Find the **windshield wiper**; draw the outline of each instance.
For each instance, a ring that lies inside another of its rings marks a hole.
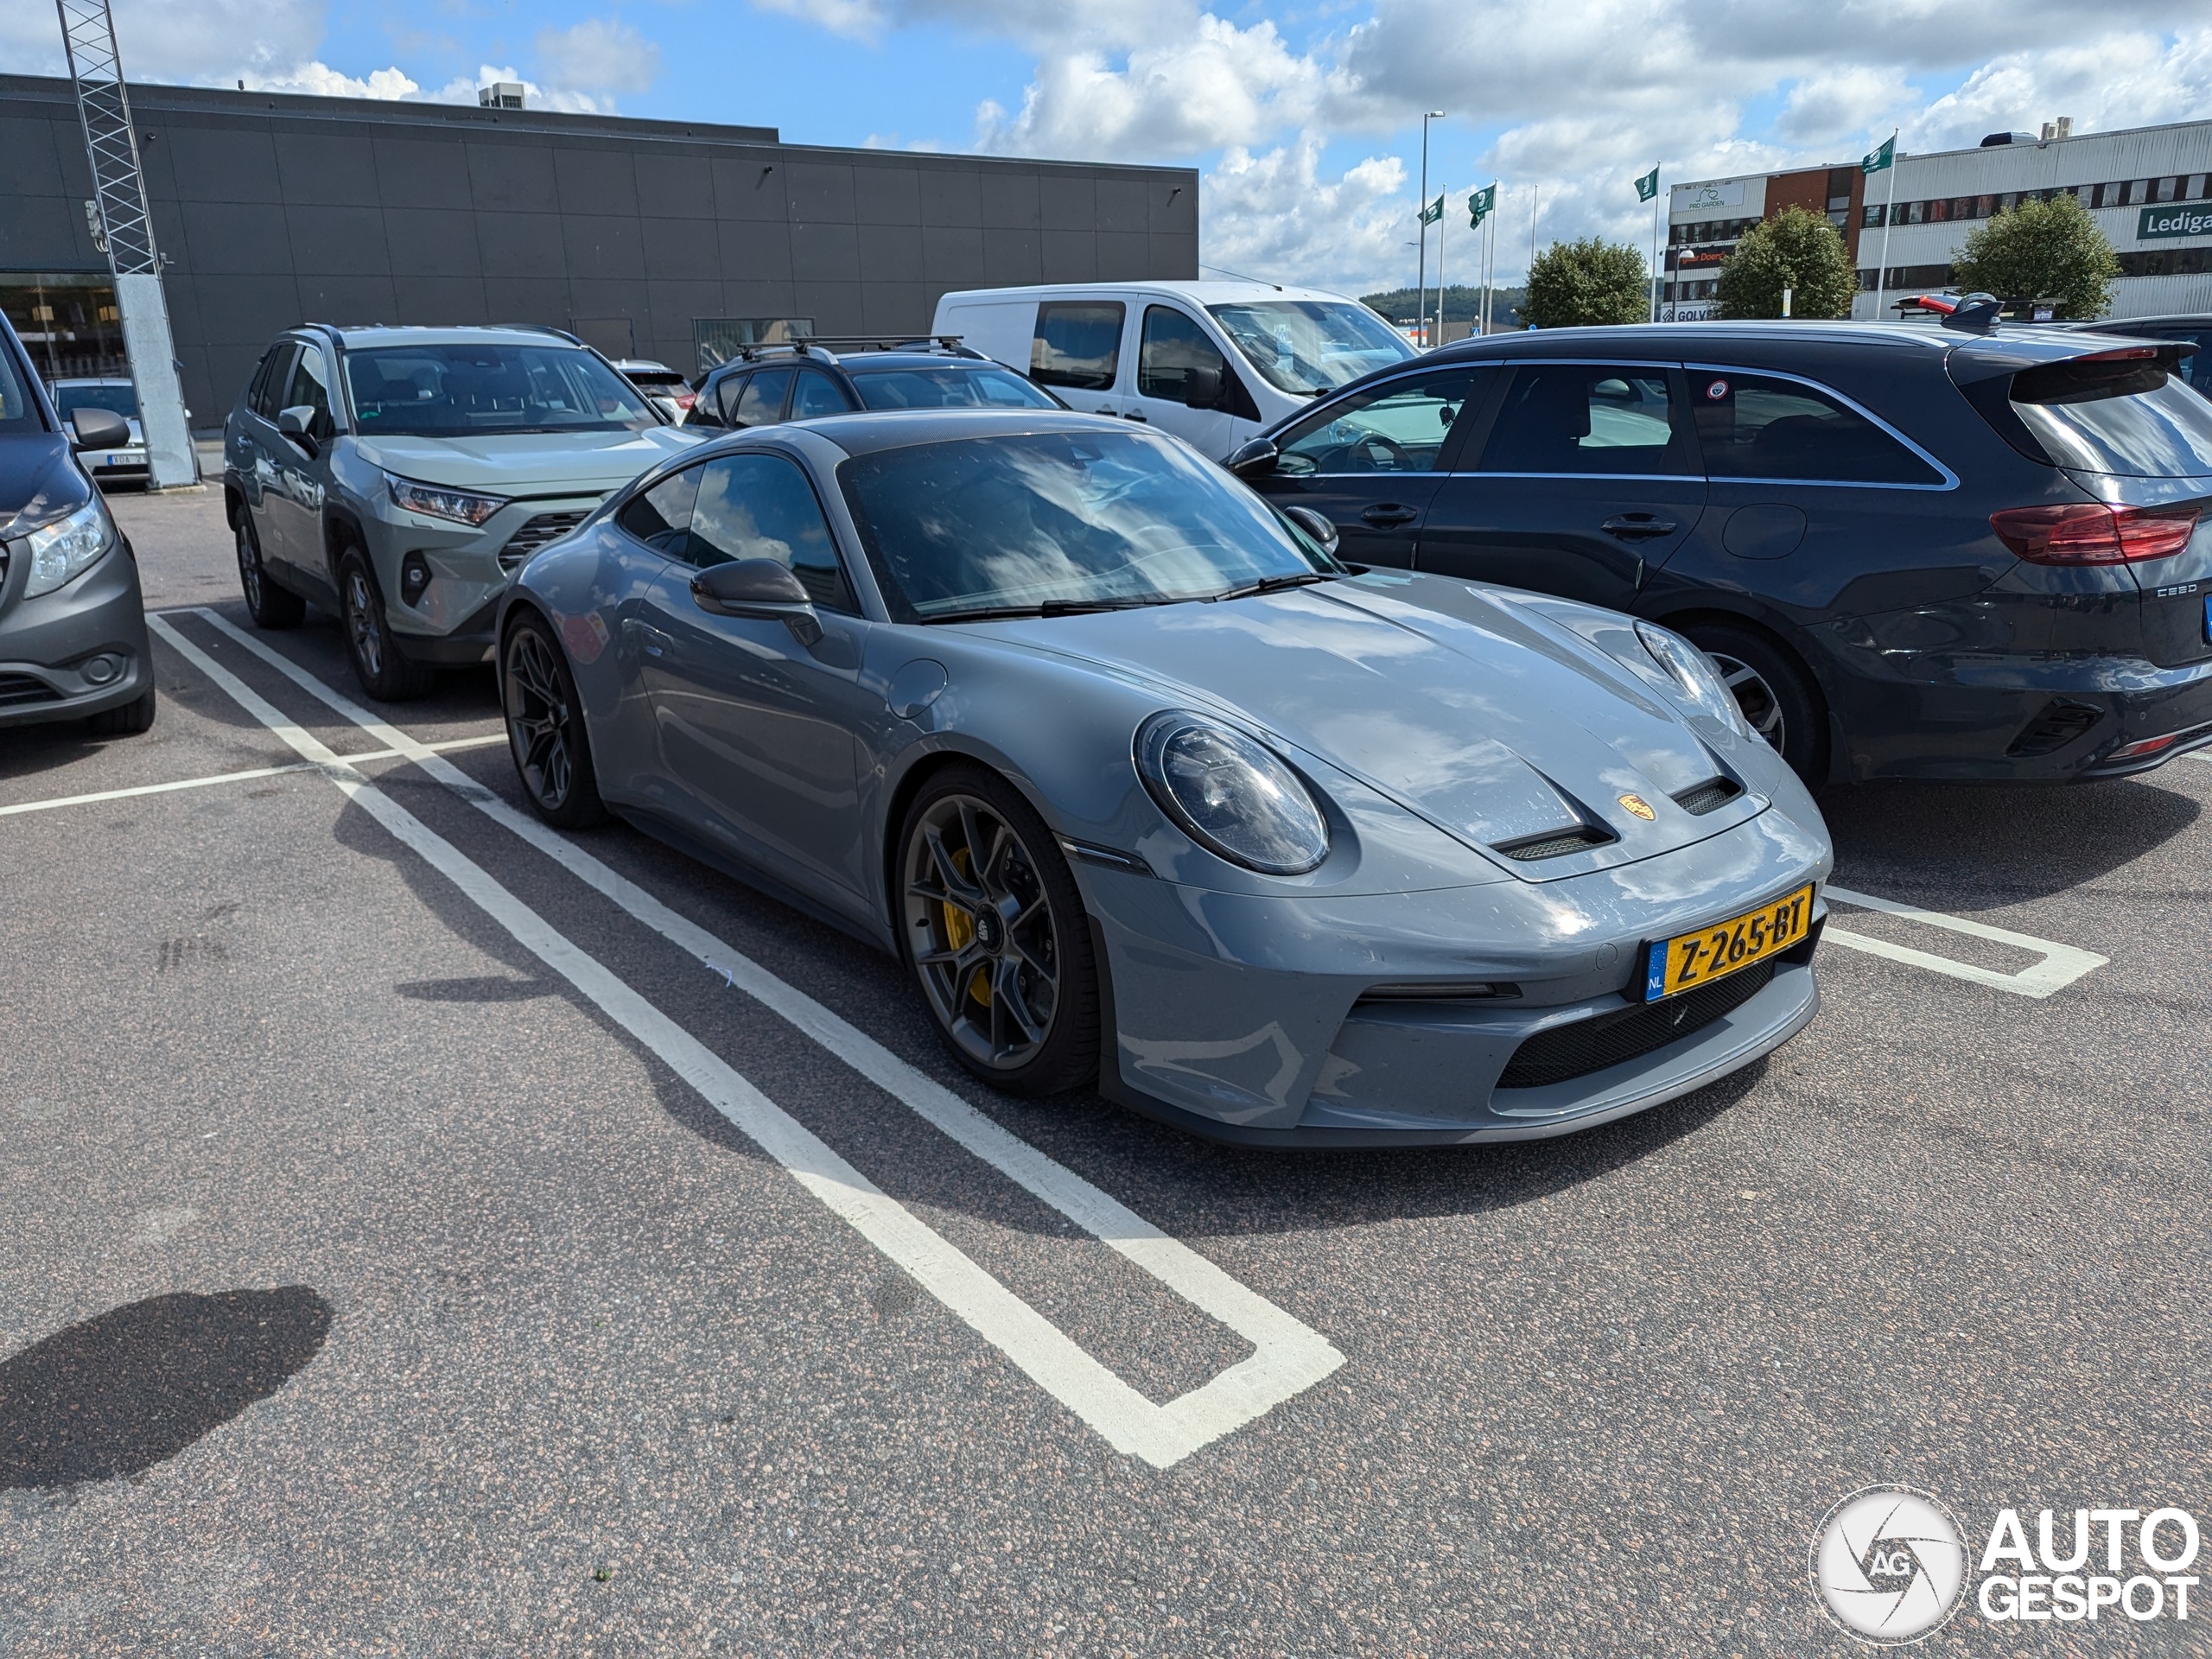
[[[1338,579],[1341,573],[1326,571],[1306,571],[1267,576],[1244,587],[1226,590],[1211,597],[1214,602],[1283,590],[1287,588]]]
[[[961,611],[919,618],[925,624],[1030,618],[1045,618],[1121,610],[1185,602],[1197,596],[1150,596],[1082,600],[1054,599],[1033,605],[1004,607]]]

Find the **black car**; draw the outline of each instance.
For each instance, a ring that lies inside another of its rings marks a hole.
[[[751,427],[851,412],[940,408],[1065,409],[1065,403],[1024,377],[945,336],[906,341],[820,337],[791,342],[741,347],[739,355],[713,369],[701,382],[689,421],[693,426]]]
[[[99,736],[143,733],[154,723],[157,694],[135,556],[74,451],[119,449],[130,442],[129,422],[114,410],[89,404],[79,407],[64,426],[5,317],[0,315],[0,728],[84,718]]]
[[[1277,503],[1318,508],[1339,529],[1342,556],[1561,594],[1667,623],[1704,648],[1736,691],[1746,718],[1814,785],[1884,779],[2076,779],[2139,772],[2212,740],[2212,409],[2178,379],[2186,345],[2132,343],[2047,327],[1985,334],[1905,326],[1783,323],[1562,329],[1471,341],[1358,382],[1230,456],[1230,467]]]
[[[2193,313],[2105,320],[2075,326],[2081,330],[2196,346],[2196,354],[2183,359],[2175,372],[2207,397],[2212,397],[2212,315]]]

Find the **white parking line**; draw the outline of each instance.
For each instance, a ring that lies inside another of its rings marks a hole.
[[[652,1005],[556,931],[488,875],[156,616],[149,624],[225,690],[657,1055],[855,1229],[1117,1449],[1165,1468],[1307,1389],[1342,1365],[1343,1357],[1325,1338],[1063,1166],[1041,1154],[825,1008],[541,823],[516,811],[425,745],[372,715],[287,658],[203,609],[201,618],[718,973],[791,1023],[951,1138],[1247,1341],[1255,1351],[1198,1389],[1161,1405],[1145,1398],[860,1173]]]
[[[2084,950],[1831,885],[1825,893],[1832,901],[1892,915],[2041,956],[2042,961],[2017,973],[2009,974],[1926,952],[1838,927],[1832,920],[1824,931],[1824,941],[2006,992],[2037,999],[2045,998],[2109,963],[2109,958]]]
[[[284,765],[0,806],[0,817],[10,816],[242,782],[316,769],[310,762],[297,762]],[[504,734],[440,741],[427,747],[443,753],[506,742]],[[398,757],[400,750],[389,748],[340,757],[348,764]]]

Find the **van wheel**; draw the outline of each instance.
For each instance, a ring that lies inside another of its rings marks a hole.
[[[427,696],[436,685],[435,669],[407,658],[397,647],[388,626],[384,604],[365,557],[356,550],[346,552],[340,563],[338,575],[342,617],[353,669],[365,691],[378,701],[410,701]]]
[[[243,594],[250,617],[258,627],[267,630],[295,628],[303,619],[306,603],[297,595],[278,586],[268,576],[249,510],[241,509],[235,531],[236,550]]]
[[[1720,623],[1692,624],[1681,632],[1707,655],[1735,696],[1742,715],[1753,731],[1777,750],[1809,788],[1817,789],[1827,782],[1829,749],[1827,710],[1816,687],[1791,652],[1757,631]]]

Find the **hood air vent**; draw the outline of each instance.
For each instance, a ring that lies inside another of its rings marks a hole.
[[[1604,830],[1586,824],[1499,844],[1495,850],[1518,861],[1539,861],[1611,843],[1616,837]]]
[[[1692,816],[1704,816],[1739,796],[1743,791],[1740,785],[1726,777],[1717,777],[1676,793],[1672,798],[1683,810]]]

